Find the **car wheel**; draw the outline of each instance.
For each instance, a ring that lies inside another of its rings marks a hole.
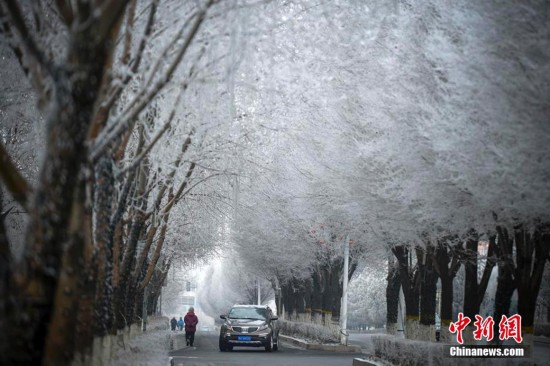
[[[278,336],[274,342],[273,341],[273,345],[272,349],[273,351],[277,351],[278,349]]]
[[[267,345],[265,346],[265,350],[266,352],[270,352],[272,351],[274,347],[273,338],[272,336],[269,336],[269,339]]]
[[[222,353],[223,352],[227,351],[229,346],[228,346],[226,342],[220,337],[219,342],[219,349]]]

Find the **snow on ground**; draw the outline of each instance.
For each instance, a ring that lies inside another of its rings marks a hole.
[[[410,340],[380,333],[367,334],[363,333],[351,333],[349,339],[349,344],[354,345],[359,345],[369,361],[376,361],[380,363],[389,365],[397,363],[407,365],[417,365],[428,364],[437,365],[441,364],[454,365],[480,365],[501,366],[550,365],[550,361],[548,357],[550,346],[543,343],[543,338],[538,336],[533,353],[532,358],[448,358],[447,353],[446,344],[415,340]],[[381,355],[382,359],[375,357],[375,354]]]
[[[124,349],[118,350],[114,356],[111,364],[117,366],[148,366],[169,365],[169,343],[170,329],[156,329],[154,330],[145,332],[131,340],[126,344]]]

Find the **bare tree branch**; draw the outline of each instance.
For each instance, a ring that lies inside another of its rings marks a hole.
[[[126,20],[126,27],[124,37],[124,47],[121,58],[121,62],[123,65],[127,65],[130,58],[132,41],[133,37],[132,37],[134,29],[134,23],[136,10],[137,0],[130,0],[131,2],[128,9]]]

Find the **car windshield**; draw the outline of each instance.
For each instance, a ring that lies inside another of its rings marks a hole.
[[[236,307],[231,309],[228,315],[229,318],[248,319],[266,320],[267,312],[265,308],[241,307]]]

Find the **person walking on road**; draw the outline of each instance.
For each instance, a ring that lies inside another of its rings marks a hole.
[[[182,319],[182,317],[180,317],[177,323],[179,330],[180,331],[182,331],[183,330],[184,322]]]
[[[196,330],[196,327],[198,323],[198,319],[194,312],[194,308],[190,307],[188,312],[185,316],[184,319],[185,325],[186,339],[186,343],[187,345],[192,347],[194,342],[194,338]]]
[[[175,317],[173,317],[170,322],[172,332],[173,331],[175,331],[177,326],[177,321]]]

